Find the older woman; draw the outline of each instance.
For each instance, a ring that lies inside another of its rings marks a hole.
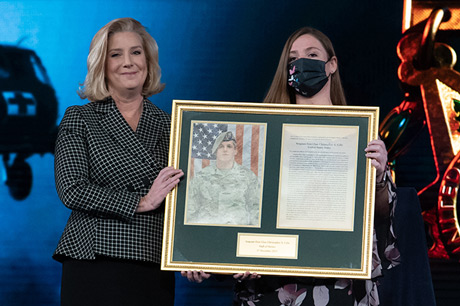
[[[72,210],[71,214],[53,257],[63,264],[61,296],[62,305],[174,305],[174,273],[160,271],[160,263],[164,209],[162,204],[166,196],[177,184],[183,172],[167,166],[170,125],[170,117],[146,98],[159,92],[165,87],[161,84],[157,44],[138,21],[130,18],[122,18],[111,21],[97,32],[91,43],[87,62],[88,71],[83,88],[79,91],[80,98],[87,99],[91,102],[82,106],[72,106],[67,109],[60,125],[55,154],[55,175],[57,192],[64,205]]]

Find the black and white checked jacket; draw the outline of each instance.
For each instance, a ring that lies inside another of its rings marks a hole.
[[[160,170],[167,166],[170,128],[170,116],[145,99],[143,111],[136,133],[131,129],[110,97],[102,101],[92,102],[82,106],[72,106],[67,109],[60,124],[55,153],[55,177],[57,192],[62,202],[72,211],[53,257],[59,261],[65,256],[77,259],[94,259],[96,254],[125,259],[147,261],[159,263],[161,255],[164,210],[164,206],[152,212],[141,214],[134,213],[141,198],[146,194]]]

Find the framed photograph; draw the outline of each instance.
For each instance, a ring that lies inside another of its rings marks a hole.
[[[375,170],[365,155],[366,143],[378,137],[378,123],[379,109],[375,107],[335,106],[316,106],[231,102],[173,100],[169,164],[184,171],[185,175],[177,187],[166,197],[164,237],[161,268],[167,271],[202,270],[207,272],[233,274],[248,271],[259,274],[370,279],[371,273],[375,179]]]

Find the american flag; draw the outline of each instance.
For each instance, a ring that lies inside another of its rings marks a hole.
[[[239,164],[251,169],[258,177],[262,177],[263,164],[265,149],[265,133],[266,125],[258,123],[244,124],[217,122],[192,121],[191,150],[191,160],[189,172],[189,178],[193,177],[195,172],[199,172],[203,168],[215,162],[216,157],[212,152],[212,148],[217,137],[222,133],[230,130],[236,138],[237,146],[237,154],[234,160]]]

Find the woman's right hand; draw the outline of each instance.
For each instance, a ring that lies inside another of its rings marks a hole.
[[[180,179],[184,174],[182,170],[171,167],[166,167],[160,171],[157,177],[154,181],[148,193],[143,197],[142,197],[136,210],[136,212],[145,212],[154,210],[158,208],[161,204],[169,192],[179,183]]]
[[[190,271],[181,271],[181,276],[183,277],[187,277],[190,283],[191,282],[201,283],[203,280],[208,279],[211,275],[211,274],[203,272],[204,271],[199,271],[193,270],[195,271],[188,270]]]
[[[254,279],[258,279],[262,276],[256,273],[252,273],[248,271],[244,272],[246,273],[241,273],[235,274],[234,273],[233,278],[239,281],[241,281],[247,279],[251,280]]]

